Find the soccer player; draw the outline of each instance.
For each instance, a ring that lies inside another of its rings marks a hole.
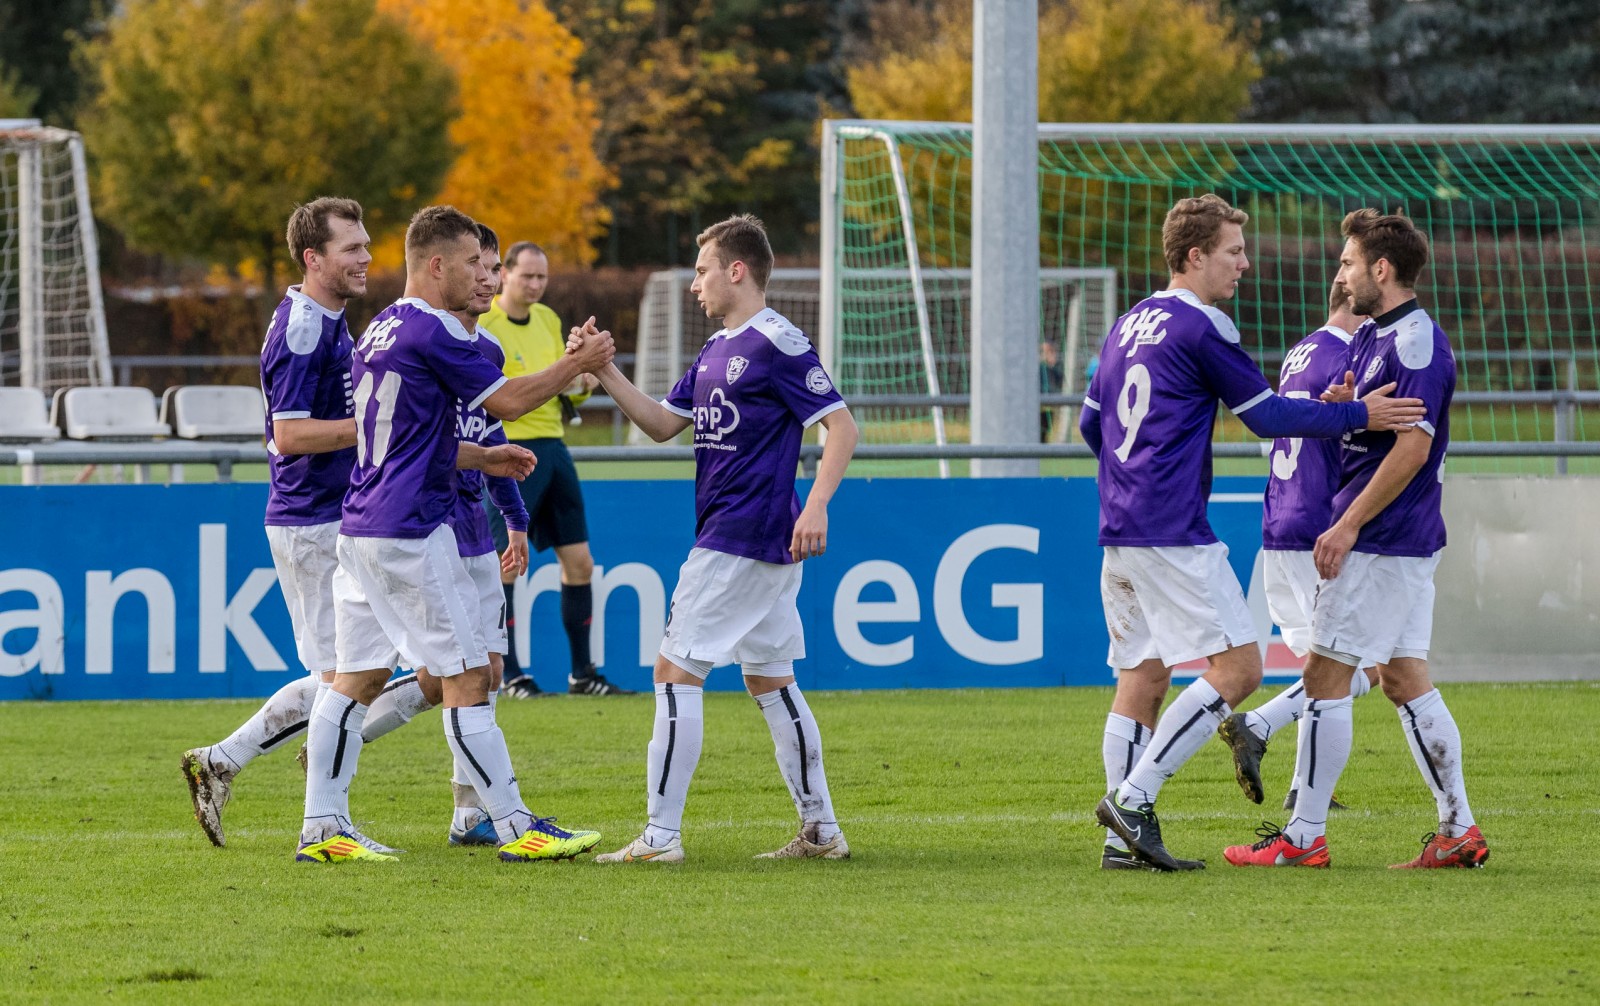
[[[332,581],[341,507],[355,455],[356,436],[350,375],[351,343],[344,312],[347,299],[365,294],[370,255],[359,202],[324,196],[297,208],[288,221],[286,238],[291,253],[303,271],[302,285],[290,287],[276,310],[262,350],[261,379],[268,416],[265,434],[270,457],[266,533],[296,641],[298,657],[309,674],[279,689],[250,719],[222,742],[185,751],[180,762],[199,824],[214,846],[226,843],[221,819],[235,777],[253,758],[279,749],[305,731],[313,704],[332,680],[335,667]],[[457,463],[486,467],[504,475],[525,475],[532,465],[509,447],[491,453],[463,446]]]
[[[1420,402],[1388,399],[1382,387],[1361,402],[1325,403],[1275,396],[1259,368],[1241,348],[1238,329],[1214,304],[1232,296],[1249,265],[1242,228],[1249,216],[1213,194],[1180,200],[1167,214],[1161,236],[1171,276],[1169,287],[1142,301],[1115,323],[1103,344],[1080,419],[1080,432],[1099,460],[1100,542],[1105,550],[1101,589],[1110,642],[1108,661],[1119,677],[1102,747],[1110,793],[1098,804],[1097,817],[1109,830],[1101,868],[1177,870],[1204,867],[1200,861],[1178,861],[1164,847],[1154,806],[1161,787],[1260,683],[1262,668],[1255,630],[1239,582],[1205,516],[1211,478],[1211,432],[1218,398],[1257,436],[1333,437],[1360,427],[1390,429],[1421,418]],[[1209,668],[1157,719],[1174,664],[1205,657]]]
[[[560,613],[570,652],[569,693],[597,695],[632,694],[599,674],[591,658],[590,639],[593,605],[592,578],[594,569],[582,491],[577,472],[564,440],[564,412],[587,398],[597,382],[593,375],[584,374],[555,399],[505,427],[510,442],[529,449],[540,459],[536,471],[519,486],[531,519],[530,535],[533,547],[540,552],[553,546],[560,569]],[[529,241],[518,241],[507,248],[502,289],[481,322],[505,350],[504,373],[509,377],[541,370],[565,353],[566,337],[557,314],[541,301],[548,284],[549,262],[543,248]],[[506,655],[510,668],[504,694],[517,699],[549,695],[519,666],[513,644]],[[506,576],[504,589],[508,614],[512,613],[513,592],[518,576]],[[503,522],[490,515],[497,546],[505,547]]]
[[[1319,581],[1311,552],[1316,538],[1332,524],[1332,501],[1339,482],[1340,443],[1331,439],[1277,438],[1273,445],[1263,518],[1263,580],[1270,614],[1286,645],[1301,659],[1309,655],[1312,607]],[[1278,393],[1290,398],[1314,398],[1347,380],[1351,335],[1364,319],[1350,311],[1348,291],[1335,283],[1330,292],[1327,323],[1298,342],[1286,355],[1280,371]],[[1246,713],[1234,713],[1220,724],[1217,735],[1231,750],[1238,782],[1249,799],[1260,804],[1264,797],[1259,765],[1272,734],[1299,720],[1303,707],[1304,682],[1297,681],[1269,701]],[[1368,693],[1376,673],[1370,664],[1351,675],[1352,696]],[[1285,810],[1293,808],[1299,780],[1294,781],[1284,802]]]
[[[286,238],[290,252],[304,273],[301,285],[290,286],[274,313],[261,353],[261,384],[267,407],[266,443],[269,453],[269,495],[265,518],[266,533],[305,676],[280,688],[256,713],[222,742],[185,751],[181,763],[199,824],[214,846],[225,845],[221,813],[230,796],[233,777],[256,757],[276,749],[303,733],[313,701],[332,678],[335,665],[331,586],[341,505],[356,451],[350,378],[351,342],[345,315],[347,301],[366,292],[369,238],[362,222],[362,207],[353,200],[325,196],[296,208],[288,221]]]
[[[827,506],[841,480],[859,435],[855,423],[807,337],[765,303],[765,287],[774,260],[764,228],[756,218],[741,214],[702,231],[692,290],[709,317],[724,323],[663,402],[651,400],[611,365],[599,373],[601,383],[633,422],[659,443],[694,425],[697,539],[680,571],[654,673],[656,706],[653,736],[647,748],[647,826],[636,840],[595,862],[682,862],[681,827],[688,789],[701,752],[703,735],[703,684],[713,665],[738,660],[746,687],[767,720],[780,770],[799,813],[801,828],[791,843],[762,857],[847,859],[850,851],[832,808],[816,721],[794,680],[793,661],[804,656],[803,631],[796,604],[803,560],[824,554],[827,543]],[[818,474],[802,510],[794,486],[803,429],[820,421],[828,433]],[[579,350],[597,336],[592,319],[568,339]]]
[[[474,589],[464,600],[479,618],[489,654],[489,703],[493,707],[500,691],[507,640],[506,606],[500,583],[502,570],[518,575],[527,568],[527,512],[514,478],[485,475],[475,469],[458,469],[456,505],[449,520],[457,539],[458,551]],[[362,727],[362,744],[368,744],[442,702],[441,679],[418,667],[414,673],[401,675],[389,681],[369,709]],[[498,845],[497,834],[472,783],[470,768],[455,758],[452,778],[453,818],[448,834],[450,845]],[[466,311],[450,313],[476,336],[474,344],[496,367],[503,365],[503,355],[494,338],[477,324],[496,291],[501,270],[498,236],[482,222],[476,226],[486,271]],[[457,400],[457,433],[464,441],[493,446],[507,443],[501,424],[480,407],[469,410]],[[484,486],[508,529],[508,544],[498,561],[483,504]]]
[[[453,755],[470,767],[473,783],[494,825],[505,861],[565,858],[590,850],[600,837],[595,832],[569,832],[530,812],[520,797],[506,744],[488,700],[489,662],[480,621],[463,601],[473,590],[448,521],[458,495],[454,471],[457,399],[503,420],[526,414],[570,384],[577,374],[609,364],[615,346],[600,332],[540,373],[507,380],[473,343],[472,337],[448,311],[466,311],[486,272],[475,222],[450,206],[432,206],[415,214],[406,235],[407,296],[377,315],[356,345],[352,367],[358,450],[342,512],[334,587],[337,671],[334,683],[314,711],[308,732],[306,804],[297,859],[316,862],[385,859],[350,823],[348,791],[357,767],[365,715],[400,658],[441,678],[445,735]]]
[[[1310,656],[1304,674],[1306,698],[1296,757],[1301,786],[1291,820],[1282,831],[1266,825],[1258,843],[1228,847],[1224,856],[1235,865],[1327,867],[1331,861],[1325,834],[1330,797],[1353,746],[1351,673],[1365,660],[1377,663],[1382,690],[1395,705],[1417,766],[1436,799],[1439,827],[1424,838],[1422,854],[1400,868],[1479,867],[1490,852],[1472,814],[1465,791],[1460,733],[1443,699],[1429,679],[1426,656],[1430,644],[1435,572],[1447,536],[1441,512],[1442,476],[1456,372],[1448,337],[1416,301],[1415,283],[1429,256],[1427,239],[1406,216],[1362,209],[1345,216],[1338,283],[1351,293],[1353,311],[1371,317],[1354,335],[1351,370],[1358,376],[1357,390],[1385,381],[1426,402],[1426,415],[1411,428],[1393,432],[1361,428],[1345,436],[1333,524],[1316,539],[1312,553],[1321,580],[1314,603]]]

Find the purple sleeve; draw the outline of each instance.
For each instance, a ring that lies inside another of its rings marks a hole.
[[[1098,457],[1102,446],[1099,368],[1090,379],[1083,406],[1080,412],[1079,427],[1080,435],[1093,454]]]
[[[1421,399],[1426,410],[1425,418],[1416,426],[1434,437],[1440,420],[1441,408],[1445,402],[1454,378],[1454,361],[1447,357],[1433,358],[1428,365],[1415,369],[1406,365],[1401,354],[1397,352],[1393,370],[1396,386],[1390,397]]]
[[[488,476],[486,480],[489,497],[501,514],[508,530],[522,532],[527,532],[529,523],[529,514],[517,483],[513,478],[495,476]]]
[[[772,357],[772,386],[775,394],[793,416],[805,426],[810,426],[827,414],[844,407],[845,403],[822,366],[814,348],[808,348],[803,352],[791,356],[780,347],[775,347]]]
[[[1292,437],[1333,438],[1351,430],[1363,428],[1367,421],[1366,405],[1360,402],[1326,403],[1309,399],[1291,399],[1270,393],[1237,413],[1238,417],[1251,432],[1262,438]]]
[[[468,410],[479,408],[491,394],[506,382],[505,375],[472,342],[454,336],[451,329],[441,322],[427,342],[427,363],[448,391],[463,402]]]
[[[272,420],[310,417],[313,408],[325,347],[321,338],[317,339],[305,353],[296,353],[285,337],[272,342],[262,361],[263,386],[268,388],[266,405],[269,416]]]

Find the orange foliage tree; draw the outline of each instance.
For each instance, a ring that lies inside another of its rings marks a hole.
[[[539,0],[378,0],[378,7],[401,20],[416,38],[432,46],[457,77],[461,113],[450,127],[451,139],[460,152],[434,201],[449,203],[496,229],[503,242],[532,239],[546,248],[556,262],[589,264],[595,256],[593,241],[604,232],[609,216],[600,198],[616,181],[596,155],[594,140],[598,119],[594,101],[586,86],[575,80],[574,72],[582,47]],[[398,248],[385,248],[379,260],[398,262]]]

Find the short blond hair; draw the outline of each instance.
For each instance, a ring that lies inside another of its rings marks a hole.
[[[701,247],[715,243],[717,259],[724,269],[734,261],[742,261],[746,266],[757,288],[765,291],[773,266],[774,257],[764,226],[758,218],[751,214],[739,214],[712,225],[697,235],[697,245]]]
[[[1243,226],[1250,218],[1246,212],[1232,206],[1216,194],[1208,193],[1203,196],[1181,199],[1167,213],[1162,230],[1163,251],[1167,266],[1173,275],[1182,274],[1186,268],[1190,249],[1198,248],[1203,254],[1213,251],[1220,241],[1223,224],[1231,223]]]

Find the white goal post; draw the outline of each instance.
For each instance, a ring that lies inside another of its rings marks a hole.
[[[98,247],[91,208],[82,136],[72,131],[41,126],[36,120],[0,120],[0,385],[22,385],[51,393],[60,388],[113,384],[98,260]]]

